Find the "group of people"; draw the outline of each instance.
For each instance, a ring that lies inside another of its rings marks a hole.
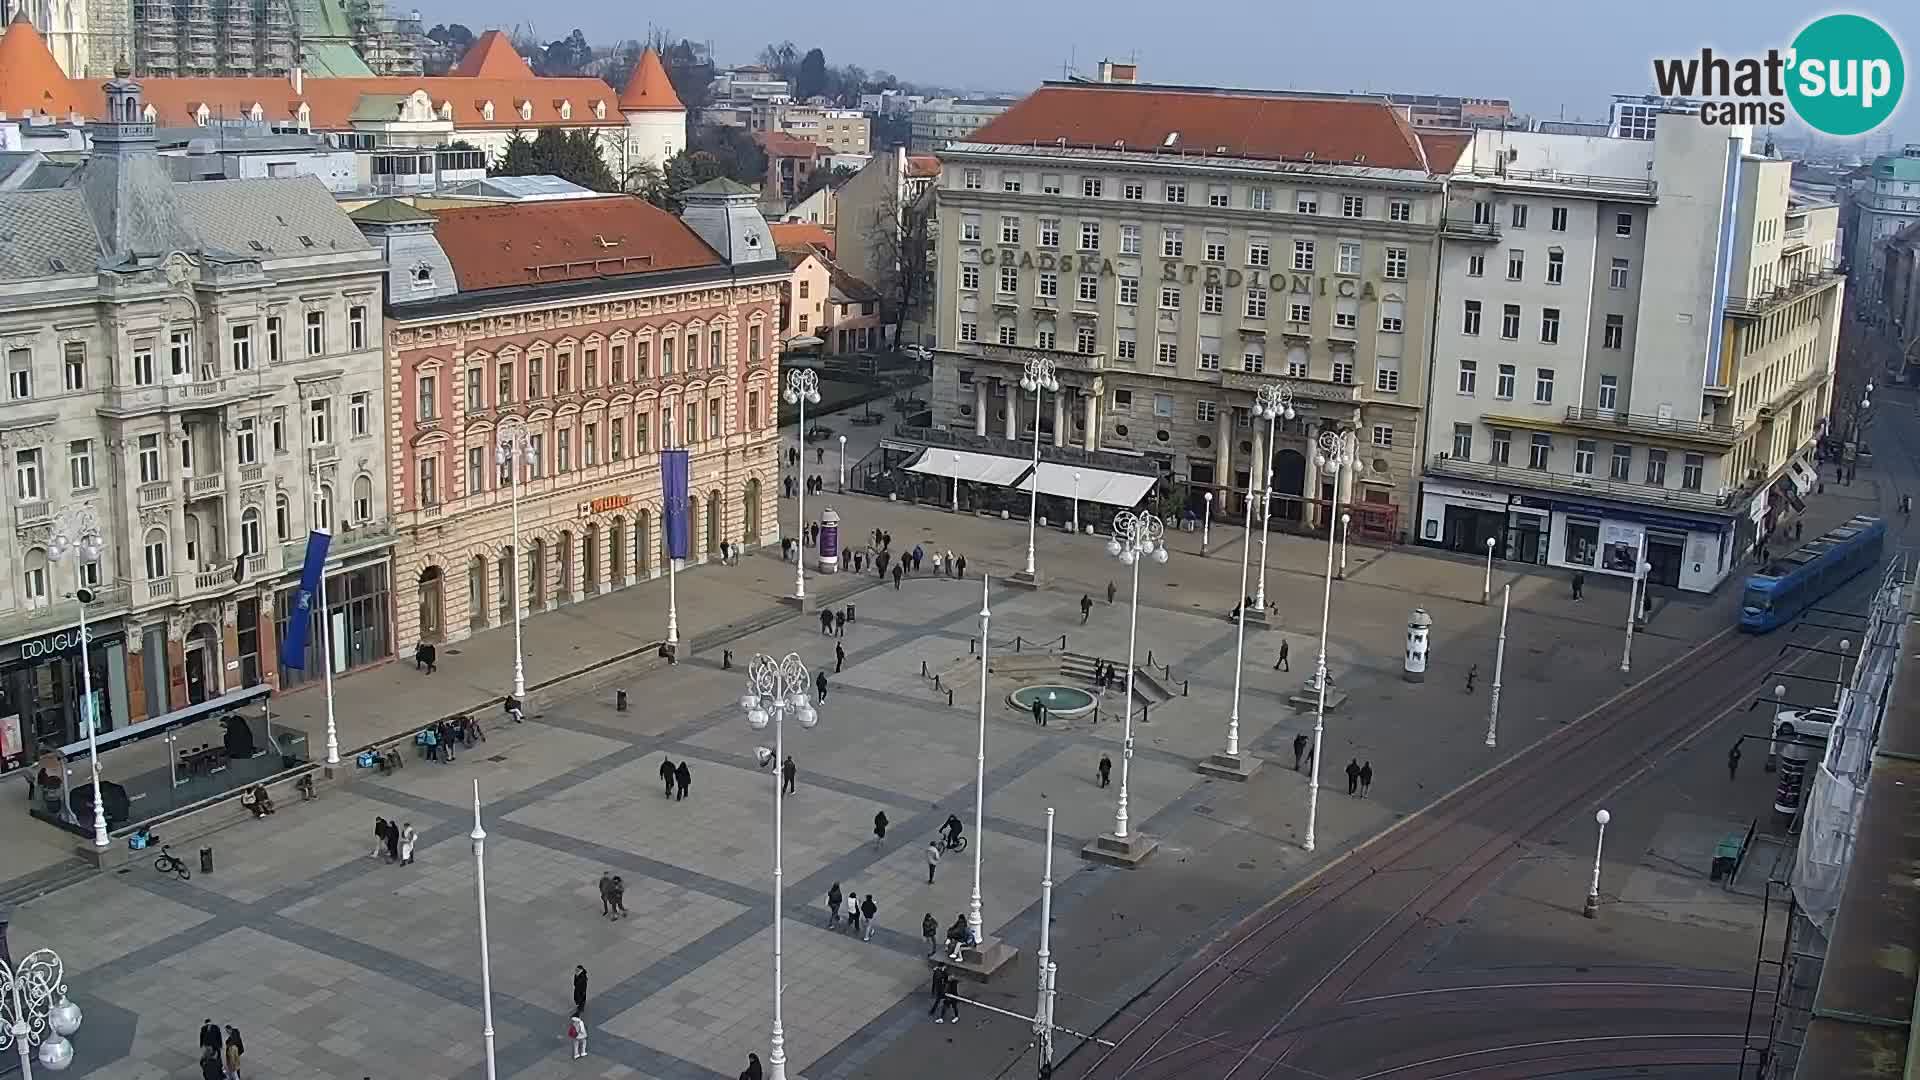
[[[275,807],[267,788],[262,784],[255,783],[241,795],[241,805],[249,810],[255,820],[269,816],[275,812]]]
[[[870,892],[856,903],[853,898],[859,893],[843,893],[840,883],[834,882],[827,893],[827,903],[829,914],[828,929],[836,928],[841,924],[842,916],[841,910],[844,904],[846,924],[848,931],[861,937],[863,941],[871,941],[878,907]]]
[[[382,817],[376,817],[375,832],[376,842],[369,857],[383,858],[387,862],[402,865],[411,865],[418,838],[417,832],[411,824],[391,821]]]
[[[467,716],[436,720],[416,734],[415,742],[421,757],[450,764],[454,759],[454,749],[457,744],[470,749],[478,742],[485,740],[485,735],[477,720]],[[518,722],[520,715],[520,705],[513,699],[508,697],[505,707],[508,715]]]
[[[958,914],[945,933],[946,960],[959,961],[962,957],[965,949],[977,945],[978,940],[965,914]],[[932,913],[928,912],[923,916],[922,929],[923,937],[928,943],[928,957],[932,957],[941,948],[935,939],[938,925]]]
[[[658,772],[663,781],[666,796],[677,801],[684,800],[689,792],[691,781],[691,772],[688,764],[684,759],[676,765],[671,759],[663,759]]]
[[[624,906],[624,881],[621,876],[605,871],[597,884],[603,908],[603,916],[611,921],[620,919],[628,914]]]
[[[855,610],[852,604],[840,609],[822,609],[819,614],[822,635],[844,638],[846,625],[855,621]]]
[[[203,1080],[241,1080],[240,1066],[245,1051],[244,1042],[236,1027],[229,1025],[224,1030],[207,1017],[199,1033],[200,1059]]]

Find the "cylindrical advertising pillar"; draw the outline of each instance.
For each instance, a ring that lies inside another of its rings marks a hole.
[[[839,516],[836,510],[829,508],[823,511],[821,517],[817,569],[823,573],[837,573],[840,567],[839,526]]]
[[[1410,616],[1407,625],[1406,648],[1403,677],[1407,682],[1424,682],[1427,664],[1430,632],[1432,620],[1424,608],[1416,608]]]

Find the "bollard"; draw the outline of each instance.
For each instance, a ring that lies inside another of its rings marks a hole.
[[[947,704],[950,708],[953,703],[953,699],[954,695],[952,689],[947,689]]]
[[[937,690],[942,688],[941,679],[940,675],[936,674],[933,678],[934,685]]]
[[[1155,666],[1154,654],[1150,648],[1147,660],[1147,664],[1150,669]]]
[[[199,870],[204,875],[211,874],[214,870],[214,849],[210,846],[204,846],[199,849]]]
[[[1182,679],[1182,696],[1184,697],[1189,696],[1189,681]]]
[[[629,703],[629,695],[626,689],[622,688],[616,690],[616,696],[615,707],[617,712],[624,712],[628,711]]]
[[[928,663],[923,659],[921,666],[921,677],[926,678],[928,675]]]
[[[732,666],[733,653],[731,649],[723,649],[723,670],[730,670]]]
[[[1023,643],[1020,636],[1016,635],[1014,642],[1014,649],[1016,653],[1021,652]]]

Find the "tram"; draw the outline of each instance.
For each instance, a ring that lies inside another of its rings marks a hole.
[[[1868,515],[1856,515],[1844,523],[1811,540],[1790,553],[1772,558],[1765,567],[1748,577],[1741,608],[1740,627],[1745,632],[1764,633],[1790,621],[1861,572],[1881,562],[1887,528],[1883,519]]]

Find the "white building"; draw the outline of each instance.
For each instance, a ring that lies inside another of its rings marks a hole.
[[[392,656],[381,349],[382,261],[319,182],[309,177],[179,183],[158,156],[137,83],[116,80],[105,86],[106,120],[92,125],[93,155],[59,187],[0,193],[0,342],[8,379],[0,424],[11,514],[0,545],[0,735],[8,769],[80,736],[76,580],[94,588],[87,649],[105,731],[264,682],[284,687],[321,677],[321,635],[311,633],[305,670],[280,668],[277,645],[294,619],[321,619],[295,600],[308,531],[332,529],[328,592],[336,672]],[[75,541],[89,512],[105,543],[96,563],[49,561],[60,535]]]
[[[1711,591],[1753,545],[1757,529],[1777,527],[1812,483],[1811,447],[1824,426],[1842,290],[1835,273],[1837,208],[1790,199],[1791,163],[1749,154],[1749,130],[1668,121],[1643,138],[1603,138],[1500,131],[1479,131],[1450,179],[1447,225],[1443,232],[1418,538],[1425,543],[1480,555],[1491,537],[1498,558],[1625,576],[1644,559],[1654,583],[1695,591]]]
[[[1012,106],[1013,102],[1001,100],[958,100],[951,98],[933,98],[913,104],[910,116],[910,149],[915,153],[930,153],[952,142],[963,139]]]
[[[1858,225],[1853,235],[1848,237],[1850,273],[1862,303],[1875,304],[1883,301],[1887,242],[1920,220],[1920,143],[1905,145],[1900,152],[1877,156],[1871,164],[1865,183],[1855,197]]]

